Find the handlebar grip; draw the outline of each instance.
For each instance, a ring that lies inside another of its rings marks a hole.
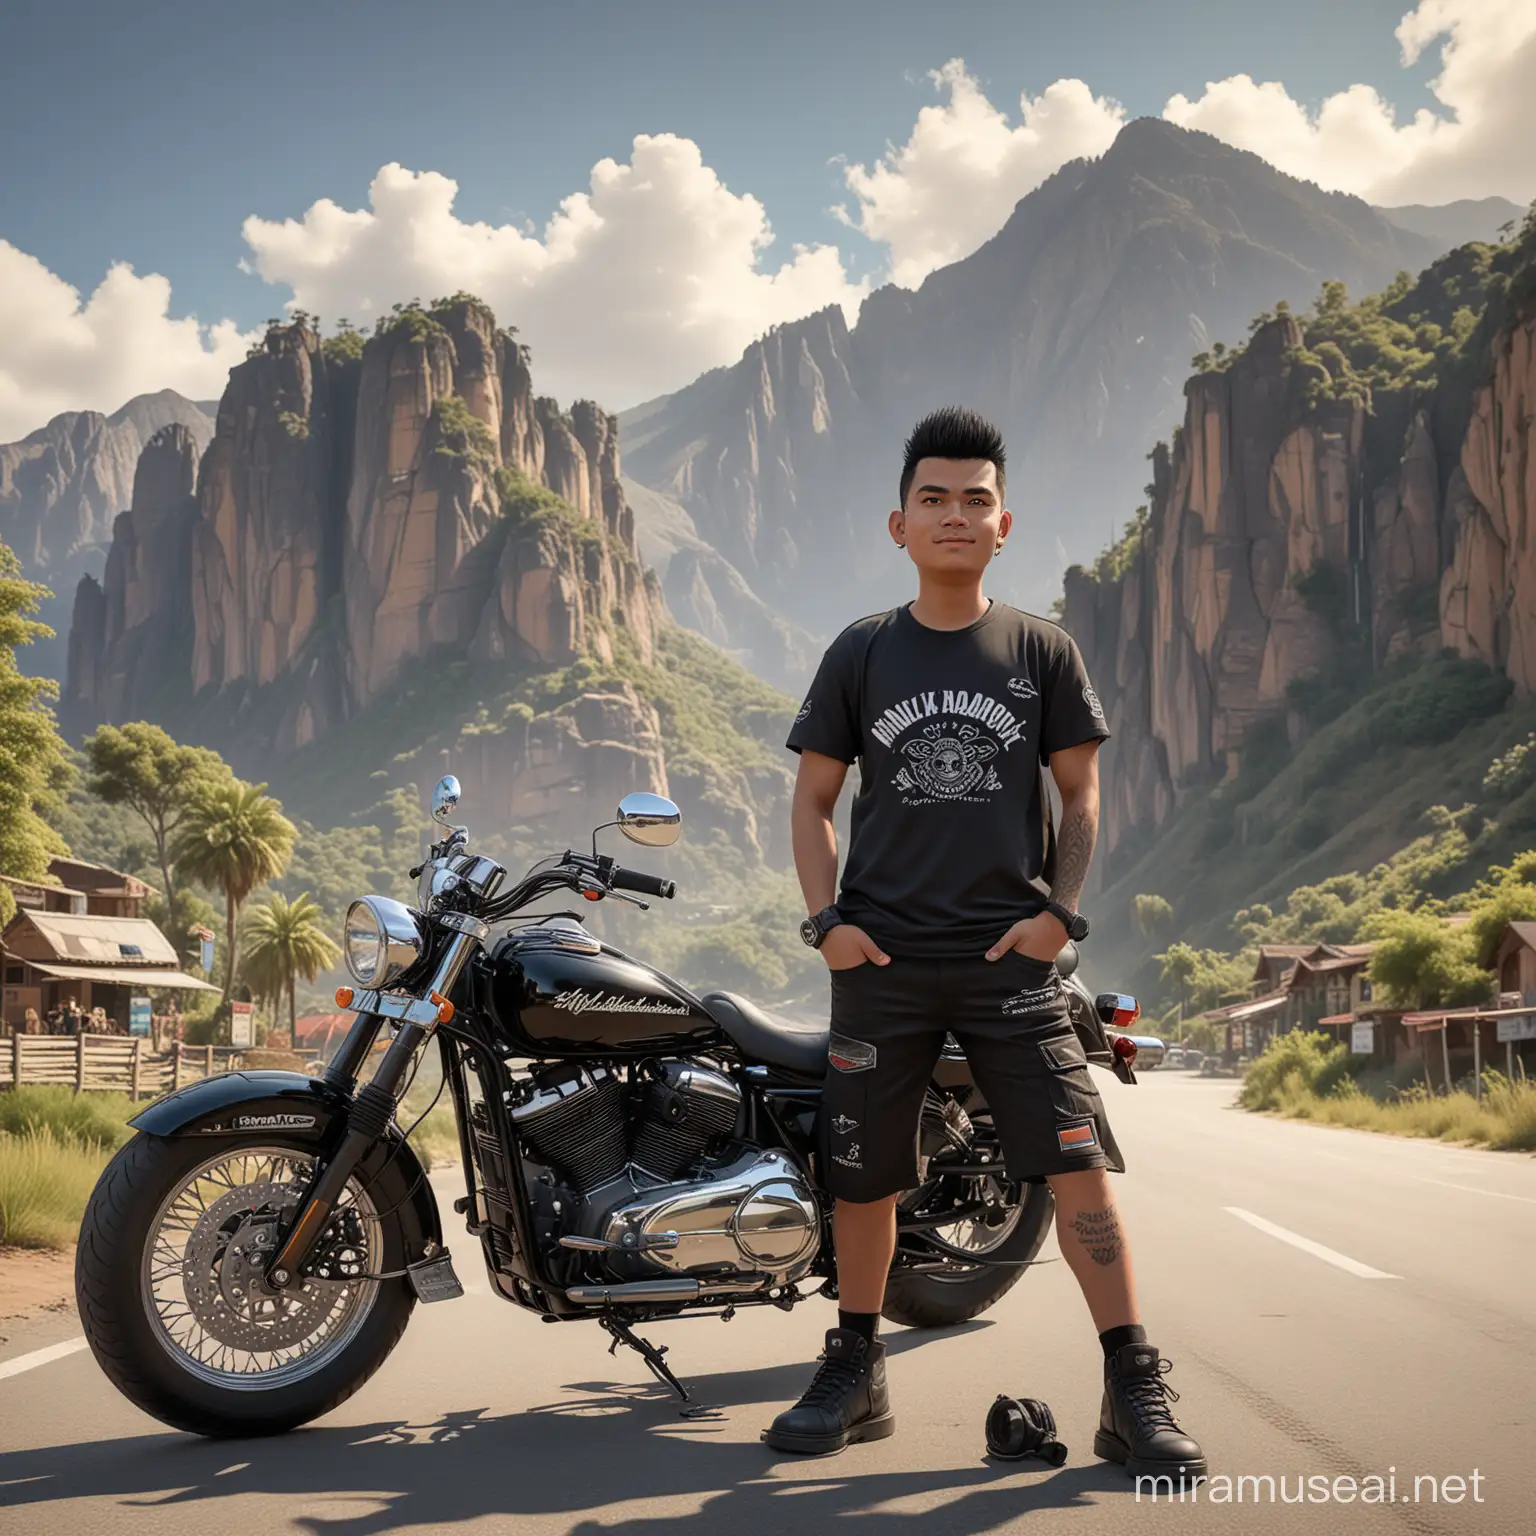
[[[611,881],[613,888],[624,889],[664,899],[672,899],[675,894],[675,882],[649,874],[616,866]]]

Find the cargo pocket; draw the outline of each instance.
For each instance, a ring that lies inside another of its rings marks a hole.
[[[1089,1077],[1086,1054],[1075,1032],[1069,1027],[1064,1033],[1038,1042],[1038,1049],[1047,1075],[1052,1106],[1058,1122],[1096,1116],[1099,1106],[1099,1097]]]

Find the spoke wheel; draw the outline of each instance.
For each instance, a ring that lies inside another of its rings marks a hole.
[[[986,1214],[969,1217],[952,1225],[933,1229],[935,1236],[949,1246],[982,1258],[992,1255],[1003,1247],[1018,1227],[1022,1215],[1021,1192],[1018,1184],[1005,1184],[990,1175],[963,1180],[962,1203],[967,1206],[982,1202],[987,1208]],[[934,1280],[950,1283],[970,1279],[981,1266],[965,1265],[957,1261],[944,1271],[931,1273]]]
[[[317,1272],[278,1290],[265,1283],[264,1271],[313,1174],[313,1161],[302,1152],[280,1147],[243,1147],[209,1156],[173,1185],[153,1219],[143,1253],[141,1284],[144,1306],[154,1336],[180,1367],[217,1388],[267,1391],[311,1377],[348,1348],[370,1313],[378,1289],[384,1246],[376,1209],[367,1191],[353,1179],[322,1241]]]

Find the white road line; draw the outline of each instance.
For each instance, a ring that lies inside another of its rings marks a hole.
[[[1402,1277],[1373,1268],[1312,1240],[1290,1231],[1242,1208],[1227,1206],[1225,1210],[1259,1230],[1358,1277],[1368,1279],[1398,1279]]]
[[[87,1340],[82,1336],[59,1343],[0,1363],[0,1380],[15,1376],[73,1354],[87,1348]]]
[[[1417,1181],[1439,1186],[1492,1197],[1532,1204],[1536,1204],[1536,1198],[1487,1190],[1476,1187],[1415,1175]]]

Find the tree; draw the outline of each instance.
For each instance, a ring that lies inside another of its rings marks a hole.
[[[70,775],[65,745],[58,732],[49,701],[58,694],[56,682],[23,676],[16,663],[16,648],[53,635],[52,629],[30,617],[49,590],[20,578],[20,562],[8,547],[0,542],[0,872],[25,880],[42,880],[52,857],[68,851],[63,840],[54,829],[61,793]],[[0,927],[14,914],[14,900],[9,890],[0,884]]]
[[[287,864],[297,832],[282,814],[280,804],[265,794],[266,784],[250,784],[231,777],[227,782],[204,785],[186,809],[173,846],[172,857],[181,874],[225,895],[227,952],[225,990],[228,997],[236,972],[236,927],[240,906],[256,887],[280,876]]]
[[[1136,924],[1143,938],[1150,939],[1170,928],[1173,920],[1173,910],[1171,904],[1162,895],[1142,893],[1133,897],[1133,907]]]
[[[339,958],[339,948],[324,930],[321,910],[306,891],[291,903],[279,892],[249,913],[243,928],[242,969],[255,990],[266,997],[287,999],[290,1022],[290,1039],[296,1023],[296,978],[312,981]]]
[[[1363,927],[1364,936],[1376,943],[1368,971],[1374,985],[1383,989],[1388,1002],[1409,1010],[1486,1003],[1492,992],[1493,976],[1477,964],[1473,936],[1466,929],[1450,927],[1443,918],[1430,912],[1389,909],[1372,914]]]
[[[167,912],[174,912],[176,896],[169,850],[184,817],[203,786],[232,780],[231,771],[215,751],[176,743],[162,728],[145,722],[132,722],[119,727],[104,724],[85,743],[89,790],[106,803],[126,805],[143,820],[151,836],[162,877]]]

